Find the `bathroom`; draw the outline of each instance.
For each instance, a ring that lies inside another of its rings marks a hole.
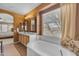
[[[7,49],[8,54],[5,55],[12,55],[10,54],[14,55],[29,56],[74,56],[78,55],[79,51],[78,53],[78,37],[75,36],[78,35],[78,26],[75,25],[78,25],[78,17],[76,15],[79,8],[76,8],[76,6],[79,6],[78,4],[72,4],[74,3],[69,4],[55,3],[38,3],[34,4],[36,3],[22,4],[22,6],[20,2],[20,4],[14,3],[16,4],[0,4],[1,8],[6,8],[4,9],[8,8],[10,10],[8,11],[9,10],[0,9],[0,12],[3,13],[7,13],[13,16],[14,17],[13,24],[13,40],[12,44],[8,44],[12,47],[14,47],[13,49],[9,50]],[[16,12],[11,12],[11,10],[15,10],[20,14],[14,13]],[[17,51],[17,55],[15,52],[11,52],[15,50],[16,50]],[[32,11],[30,11],[29,10],[28,4],[31,8],[30,9]],[[30,12],[26,13],[25,12],[27,11],[25,10],[29,11]],[[11,6],[13,7],[15,7],[11,9]],[[19,8],[15,8],[16,7],[18,7],[19,5]],[[21,8],[26,8],[24,9]],[[26,9],[28,8],[28,10]],[[35,9],[32,9],[33,8]]]

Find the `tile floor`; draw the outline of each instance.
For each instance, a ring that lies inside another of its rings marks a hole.
[[[2,39],[3,43],[3,55],[6,56],[20,56],[20,54],[15,47],[13,43],[13,38],[8,38],[10,39]],[[0,38],[0,40],[1,40],[1,39]]]

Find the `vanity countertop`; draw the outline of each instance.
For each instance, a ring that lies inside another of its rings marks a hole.
[[[36,33],[32,32],[18,32],[19,34],[31,36],[29,35],[36,35]]]
[[[37,38],[37,36],[35,32],[17,32],[20,34],[24,36],[29,36],[29,43],[35,41]]]

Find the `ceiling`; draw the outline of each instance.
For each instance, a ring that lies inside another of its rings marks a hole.
[[[11,11],[24,15],[29,12],[33,9],[40,5],[42,3],[0,3],[0,9],[10,10]]]

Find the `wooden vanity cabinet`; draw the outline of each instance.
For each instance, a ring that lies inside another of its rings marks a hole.
[[[21,42],[22,37],[19,33],[19,42]]]
[[[19,35],[19,42],[23,44],[25,47],[29,41],[29,36],[24,35],[20,34]]]

